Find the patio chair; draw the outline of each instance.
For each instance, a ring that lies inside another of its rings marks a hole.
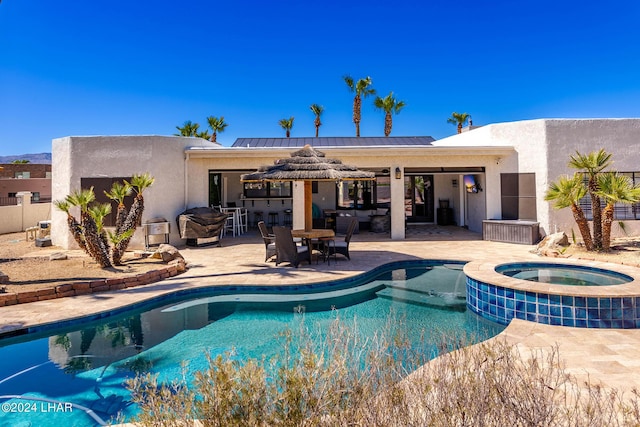
[[[297,268],[301,261],[305,260],[311,264],[309,249],[307,246],[297,246],[295,243],[291,233],[291,229],[279,226],[274,226],[273,230],[276,238],[275,242],[276,252],[276,266],[283,262],[288,262],[292,264]]]
[[[268,232],[266,225],[264,221],[259,221],[257,225],[262,237],[265,244],[266,255],[265,256],[265,263],[271,258],[276,255],[275,235]]]
[[[350,260],[349,249],[349,244],[353,234],[358,224],[358,220],[356,217],[352,217],[348,225],[346,234],[344,240],[335,240],[328,248],[328,256],[339,254],[344,256]]]

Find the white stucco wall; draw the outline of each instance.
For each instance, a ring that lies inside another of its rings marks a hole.
[[[127,176],[148,172],[156,179],[152,187],[145,191],[145,208],[142,222],[154,217],[163,217],[171,222],[170,242],[175,243],[181,242],[174,219],[185,207],[185,170],[184,149],[189,146],[214,146],[207,141],[195,138],[152,136],[98,136],[94,137],[66,137],[52,140],[52,162],[53,166],[52,189],[53,200],[61,200],[73,191],[80,188],[81,178],[97,178]],[[77,248],[67,228],[65,214],[55,209],[52,213],[52,239],[54,244],[66,248]],[[144,235],[141,228],[137,229],[129,249],[144,248]]]
[[[572,214],[569,209],[556,210],[543,199],[550,183],[556,180],[561,174],[571,174],[575,171],[568,167],[569,156],[577,151],[583,154],[598,150],[602,148],[613,155],[613,169],[622,172],[631,172],[640,171],[640,157],[637,153],[637,147],[640,140],[640,119],[540,119],[534,120],[494,124],[481,127],[465,133],[434,142],[435,146],[461,147],[466,146],[513,146],[515,150],[514,155],[496,158],[495,166],[487,167],[486,180],[488,217],[500,218],[500,194],[489,194],[490,189],[499,187],[500,173],[536,173],[536,199],[537,217],[543,234],[564,231],[570,235],[572,229],[576,229]],[[629,234],[640,234],[640,221],[625,220]],[[620,234],[621,229],[614,227],[614,235]]]

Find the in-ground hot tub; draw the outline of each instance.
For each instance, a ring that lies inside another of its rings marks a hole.
[[[594,328],[640,328],[640,269],[630,266],[597,262],[571,262],[567,260],[563,263],[517,262],[502,264],[487,262],[471,262],[465,265],[464,272],[467,277],[467,308],[485,318],[506,325],[514,318],[552,325]]]
[[[506,276],[529,281],[561,285],[580,286],[603,286],[618,285],[633,281],[632,277],[612,270],[576,265],[530,262],[524,263],[511,263],[499,265],[495,267],[495,271]]]

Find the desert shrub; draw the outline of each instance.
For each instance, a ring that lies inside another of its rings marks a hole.
[[[606,390],[589,383],[581,384],[565,371],[557,348],[525,354],[498,337],[470,347],[466,337],[444,338],[436,353],[442,356],[430,361],[433,354],[429,346],[410,346],[401,325],[390,319],[385,330],[371,338],[362,338],[356,321],[348,323],[336,318],[327,334],[302,327],[296,331],[287,330],[282,335],[282,353],[269,360],[241,360],[233,353],[209,358],[208,369],[196,373],[191,382],[185,377],[173,384],[158,384],[156,376],[140,376],[128,383],[133,399],[142,410],[135,421],[144,426],[173,426],[192,425],[197,418],[204,426],[565,426],[637,426],[640,422],[637,391],[626,399],[617,391]]]

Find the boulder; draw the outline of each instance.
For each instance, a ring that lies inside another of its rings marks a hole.
[[[567,248],[570,244],[567,235],[563,232],[559,232],[557,233],[551,234],[544,237],[542,241],[538,244],[536,248],[533,252],[543,256],[560,257],[564,251],[564,249],[559,249],[563,247]]]
[[[153,258],[158,258],[163,260],[163,262],[168,263],[176,259],[185,259],[180,253],[174,246],[167,244],[161,244],[158,248],[153,255]]]
[[[50,255],[49,258],[50,261],[60,260],[64,260],[68,259],[68,257],[66,253],[60,252],[55,252]]]

